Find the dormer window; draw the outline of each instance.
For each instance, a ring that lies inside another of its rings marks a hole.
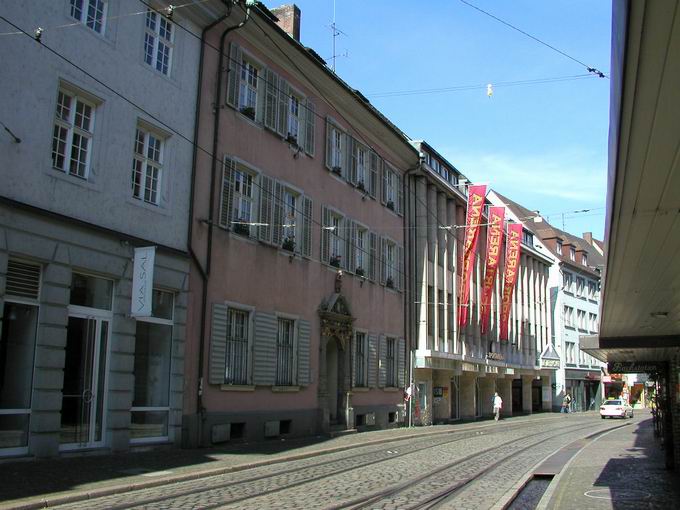
[[[570,247],[570,253],[569,251],[570,260],[575,261],[576,259],[576,251],[574,246]]]
[[[557,240],[556,243],[556,253],[560,255],[562,255],[562,242],[559,240]]]
[[[582,256],[582,260],[581,258],[582,265],[587,266],[587,257],[586,253],[583,253]]]

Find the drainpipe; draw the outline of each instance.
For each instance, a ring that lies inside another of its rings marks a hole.
[[[200,341],[198,365],[198,380],[196,413],[199,418],[198,425],[198,431],[199,445],[202,441],[203,433],[203,422],[205,418],[205,409],[202,402],[203,388],[203,375],[205,360],[206,336],[205,325],[207,310],[208,282],[211,268],[212,250],[212,242],[214,227],[214,192],[217,164],[217,155],[219,136],[219,124],[221,109],[221,96],[225,39],[229,33],[244,26],[250,17],[251,7],[256,4],[251,0],[247,0],[246,5],[246,16],[239,24],[225,29],[221,35],[217,75],[217,82],[214,109],[214,117],[211,172],[210,193],[208,225],[208,233],[206,263],[204,271],[192,250],[193,257],[201,273],[203,281],[200,327]],[[193,215],[193,201],[192,203],[192,217]],[[231,13],[229,9],[227,16]],[[198,123],[195,129],[198,130]]]
[[[412,408],[415,395],[413,376],[414,376],[413,370],[414,360],[412,342],[414,335],[414,328],[413,313],[411,304],[413,300],[412,291],[414,284],[414,278],[413,271],[411,271],[412,251],[411,247],[413,243],[411,238],[414,233],[409,227],[409,219],[412,213],[411,206],[410,191],[411,193],[410,176],[413,172],[421,170],[424,159],[421,154],[418,164],[414,167],[407,169],[404,174],[402,183],[405,200],[405,209],[403,222],[405,235],[404,255],[408,262],[404,264],[405,271],[404,280],[406,283],[406,289],[404,303],[404,310],[407,336],[408,354],[407,358],[409,363],[408,376],[408,382],[411,393],[408,403],[408,427],[412,427]]]

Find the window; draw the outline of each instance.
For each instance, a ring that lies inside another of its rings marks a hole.
[[[107,2],[103,0],[70,0],[70,10],[71,16],[82,23],[89,28],[98,33],[102,34],[104,30]]]
[[[294,373],[294,355],[295,321],[290,319],[278,318],[277,350],[277,362],[276,385],[281,386],[289,386],[295,383],[293,375]]]
[[[386,387],[396,387],[396,351],[396,339],[387,337],[386,341],[386,345],[387,349],[386,354]]]
[[[445,335],[445,309],[444,294],[443,290],[438,290],[438,315],[437,320],[438,324],[439,344],[439,351],[445,351],[444,339]]]
[[[401,259],[403,252],[402,248],[398,246],[391,239],[383,238],[381,240],[382,247],[380,256],[381,260],[381,267],[383,268],[382,281],[387,287],[402,290],[402,282]]]
[[[589,330],[592,332],[596,332],[598,331],[598,327],[597,316],[596,314],[590,313],[589,316]]]
[[[533,247],[533,234],[525,229],[524,229],[522,233],[522,241],[526,246]]]
[[[560,255],[562,255],[562,243],[560,240],[556,240],[556,253]]]
[[[575,247],[571,246],[569,252],[570,260],[575,261],[576,259],[576,252]]]
[[[163,148],[163,141],[157,136],[141,128],[137,128],[136,132],[132,172],[132,187],[133,197],[151,204],[158,205],[160,201],[160,193],[162,166]]]
[[[563,290],[567,292],[572,292],[573,280],[573,276],[571,273],[565,272],[563,274]]]
[[[581,310],[577,310],[578,329],[582,330],[587,330],[586,317],[586,312]]]
[[[354,345],[355,349],[354,357],[355,363],[355,387],[367,387],[367,335],[362,332],[355,332],[355,341]]]
[[[576,280],[576,295],[580,297],[584,297],[585,287],[585,279],[581,277],[577,277]]]
[[[588,283],[588,298],[592,300],[593,299],[595,298],[596,286],[595,282],[589,280]]]
[[[174,35],[173,24],[163,16],[148,8],[146,15],[146,25],[144,51],[144,61],[149,65],[165,75],[170,74]]]
[[[333,128],[331,138],[331,164],[333,168],[342,168],[343,164],[343,153],[342,149],[343,145],[343,134],[337,129]]]
[[[435,330],[435,323],[434,319],[435,313],[435,307],[434,286],[428,286],[427,299],[427,314],[426,318],[427,322],[428,349],[433,349]]]
[[[573,314],[574,310],[572,307],[566,306],[564,308],[564,323],[566,327],[570,327],[571,328],[575,327]]]
[[[250,313],[247,311],[234,308],[229,308],[227,312],[227,329],[225,378],[224,380],[225,384],[247,384],[248,380],[248,348],[250,324],[249,325]]]
[[[383,165],[382,180],[382,203],[398,214],[403,214],[403,199],[402,178],[398,171],[384,161]]]
[[[566,342],[566,362],[570,364],[575,364],[576,360],[575,357],[575,344],[572,342]]]
[[[234,232],[245,235],[251,235],[249,223],[253,222],[254,208],[254,182],[255,176],[243,169],[238,169],[234,172],[233,209],[232,215],[234,226]]]
[[[584,252],[582,253],[581,262],[583,266],[587,266],[587,254]]]
[[[298,243],[298,235],[300,222],[299,219],[299,194],[287,188],[283,193],[284,201],[283,200],[284,215],[283,234],[284,238],[283,243],[284,248],[293,248],[289,251],[294,251],[297,243]]]
[[[356,243],[355,249],[356,253],[355,258],[355,272],[360,272],[357,270],[361,269],[362,276],[367,269],[368,249],[368,231],[364,228],[357,226],[355,243]]]
[[[167,438],[169,434],[168,428],[169,422],[170,401],[173,318],[174,298],[172,293],[154,290],[152,297],[152,317],[146,318],[137,317],[136,328],[134,370],[134,392],[131,413],[130,435],[132,440],[146,438]]]
[[[337,260],[339,266],[344,252],[345,240],[342,231],[343,221],[343,217],[335,213],[331,213],[330,234],[330,249],[331,265],[334,265],[332,260]]]
[[[250,61],[243,59],[240,70],[239,93],[239,108],[245,115],[254,119],[257,106],[257,100],[258,78],[259,69]]]
[[[297,141],[299,136],[301,119],[300,100],[297,96],[291,95],[289,99],[288,126],[288,136],[291,137]]]
[[[358,187],[364,188],[367,183],[366,177],[367,177],[369,161],[369,156],[368,149],[364,145],[356,143],[355,146],[355,152],[354,156],[356,159],[356,182]]]
[[[60,89],[58,95],[52,147],[52,163],[54,168],[84,179],[88,177],[91,156],[94,122],[95,104],[75,94],[64,89]]]

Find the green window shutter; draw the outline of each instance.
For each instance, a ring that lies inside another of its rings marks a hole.
[[[277,356],[276,347],[278,327],[277,317],[274,315],[256,311],[254,319],[253,362],[253,384],[257,385],[270,386],[275,384],[276,378],[276,368]]]
[[[330,212],[326,206],[322,206],[322,218],[321,241],[321,262],[325,263],[329,263],[330,259],[330,231],[324,227],[329,227],[331,222],[331,216]]]
[[[242,52],[237,43],[231,42],[230,44],[228,69],[227,84],[227,94],[226,101],[228,105],[238,109],[240,77],[241,76],[242,56]]]
[[[223,384],[225,379],[226,363],[227,323],[227,306],[222,304],[214,303],[212,309],[212,319],[210,349],[209,380],[209,384]]]
[[[368,339],[368,373],[367,382],[369,387],[373,388],[377,387],[378,381],[378,339],[377,335],[369,334]]]
[[[377,234],[373,232],[369,232],[369,279],[372,281],[376,281],[378,278],[378,259],[377,255],[378,247],[378,238]]]
[[[402,291],[404,290],[404,284],[405,280],[404,276],[404,261],[403,259],[404,255],[404,251],[402,246],[396,246],[395,254],[396,258],[395,264],[396,280],[396,284],[397,290]]]
[[[279,246],[283,241],[283,225],[284,221],[283,192],[283,185],[278,181],[274,181],[273,190],[273,195],[272,199],[273,203],[272,228],[272,244]]]
[[[315,153],[315,128],[316,116],[314,103],[309,100],[306,101],[305,116],[305,130],[304,149],[307,154],[313,157]]]
[[[397,360],[397,383],[398,387],[403,388],[407,386],[405,382],[407,374],[406,373],[405,361],[406,357],[405,346],[405,342],[404,338],[399,338],[397,342],[397,354],[396,352]]]
[[[313,203],[311,199],[305,196],[302,200],[302,232],[301,255],[305,257],[312,257],[312,237]]]
[[[327,169],[332,170],[332,137],[333,127],[330,121],[327,118],[326,123],[326,146],[325,165]]]
[[[385,335],[380,335],[379,340],[379,350],[378,355],[379,363],[378,382],[378,386],[383,389],[386,385],[387,365],[386,360],[387,362],[387,340]]]
[[[232,208],[234,189],[234,184],[233,184],[235,168],[235,162],[229,158],[225,156],[223,163],[223,173],[220,211],[219,224],[224,227],[230,229],[232,228],[232,220],[233,208]]]
[[[272,243],[273,202],[274,179],[261,174],[259,192],[260,196],[259,205],[260,212],[258,222],[262,224],[258,227],[259,233],[259,240],[268,243]]]
[[[301,319],[298,322],[298,342],[297,357],[298,361],[297,365],[298,371],[298,384],[302,386],[309,385],[311,382],[310,369],[310,353],[311,349],[310,345],[311,341],[310,324],[308,321]]]
[[[381,160],[375,151],[371,151],[369,158],[369,169],[370,173],[369,177],[368,188],[369,195],[373,198],[376,198],[378,191],[378,181],[379,171]]]
[[[269,68],[265,69],[265,83],[264,112],[264,126],[275,132],[277,131],[278,121],[277,112],[278,114],[278,98],[279,76]]]
[[[277,131],[282,137],[286,138],[288,134],[288,120],[290,97],[290,87],[288,82],[280,76],[279,80],[278,121]]]

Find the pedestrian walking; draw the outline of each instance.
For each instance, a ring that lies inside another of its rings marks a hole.
[[[497,392],[495,392],[493,400],[494,420],[497,421],[499,420],[503,402],[502,399]]]
[[[570,413],[570,405],[572,401],[572,399],[569,393],[566,393],[564,397],[562,402],[561,413],[566,413],[566,414]]]

